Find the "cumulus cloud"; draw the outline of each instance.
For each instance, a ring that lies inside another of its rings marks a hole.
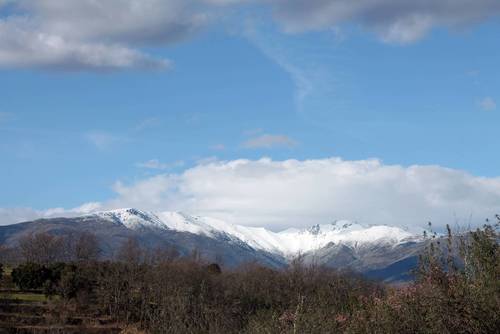
[[[447,223],[453,224],[457,218],[463,225],[471,214],[476,223],[482,223],[484,219],[498,213],[500,209],[500,178],[486,178],[473,176],[465,172],[437,166],[412,166],[386,165],[377,160],[344,161],[338,158],[300,161],[296,160],[276,161],[265,159],[255,160],[213,161],[201,164],[180,174],[169,174],[159,175],[128,185],[117,183],[114,188],[118,195],[116,199],[106,203],[107,207],[136,207],[152,210],[179,210],[217,217],[241,224],[266,226],[277,229],[290,226],[308,226],[315,223],[327,223],[335,219],[349,219],[371,224],[412,225],[424,226],[427,221],[433,221],[436,226],[443,226]]]
[[[90,43],[78,41],[68,41],[57,35],[31,31],[25,27],[7,22],[0,22],[0,67],[20,68],[25,67],[34,67],[50,69],[67,70],[111,70],[133,68],[149,69],[166,68],[170,65],[168,60],[153,58],[139,51],[115,44]]]
[[[485,97],[479,102],[479,106],[484,110],[487,111],[491,111],[496,109],[496,103],[494,99],[490,97]]]
[[[436,166],[413,166],[385,165],[377,160],[345,161],[338,158],[300,161],[296,160],[276,161],[268,159],[256,160],[214,161],[191,168],[180,174],[159,175],[130,185],[119,183],[114,187],[118,198],[106,204],[111,207],[133,206],[153,210],[179,210],[217,217],[241,224],[266,226],[277,229],[292,226],[308,226],[315,223],[326,223],[336,219],[349,219],[371,224],[412,225],[424,226],[427,221],[433,221],[436,226],[443,226],[447,223],[453,224],[457,218],[461,224],[467,224],[471,214],[476,224],[500,211],[500,178],[475,177],[465,172]]]
[[[68,214],[124,207],[134,207],[152,211],[175,210],[216,217],[235,223],[280,229],[293,226],[302,227],[318,223],[327,223],[337,219],[347,219],[368,224],[384,224],[404,226],[424,226],[429,220],[438,227],[457,222],[463,226],[468,224],[471,216],[473,225],[482,224],[486,218],[500,212],[500,178],[477,177],[462,171],[436,166],[413,166],[387,165],[377,160],[346,161],[338,158],[311,160],[294,160],[276,161],[266,158],[258,160],[208,161],[188,169],[181,173],[170,173],[153,176],[132,184],[116,183],[113,188],[117,197],[104,203],[70,210]],[[0,213],[0,222],[13,222],[15,214],[4,208]],[[38,212],[23,212],[25,219],[35,217]]]
[[[107,0],[103,1],[87,0],[21,0],[21,6],[35,14],[40,22],[39,26],[42,30],[70,38],[76,38],[86,40],[100,40],[125,43],[136,45],[170,43],[188,36],[206,23],[207,15],[198,8],[196,0]]]
[[[156,57],[141,51],[142,47],[161,47],[190,37],[215,20],[228,7],[238,9],[242,5],[250,4],[270,9],[285,32],[293,33],[320,30],[336,31],[345,24],[358,24],[375,33],[384,41],[398,43],[411,43],[423,37],[435,27],[455,28],[479,23],[498,16],[500,12],[500,3],[496,0],[422,0],[418,1],[400,0],[173,0],[0,0],[0,67],[27,67],[74,70],[126,69],[130,68],[151,69],[167,68],[171,64],[168,60]],[[227,13],[238,13],[237,9]],[[2,8],[9,8],[2,13]]]
[[[104,1],[82,0],[21,0],[9,2],[16,8],[0,20],[0,67],[32,67],[77,70],[100,69],[121,69],[132,68],[149,69],[166,68],[170,64],[168,60],[153,57],[139,50],[143,46],[158,46],[167,45],[191,35],[202,27],[208,19],[208,13],[198,9],[198,0],[108,0]]]
[[[493,0],[421,0],[417,1],[409,0],[360,0],[356,1],[346,0],[271,0],[275,5],[275,15],[286,31],[294,33],[315,30],[323,30],[346,23],[357,23],[376,33],[381,39],[388,42],[403,43],[413,42],[423,37],[434,27],[446,27],[455,28],[483,22],[500,14],[500,2]]]

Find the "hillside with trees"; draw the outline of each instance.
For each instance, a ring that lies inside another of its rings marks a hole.
[[[91,234],[83,234],[69,239],[48,234],[27,235],[19,244],[17,249],[2,249],[3,274],[0,301],[0,328],[6,333],[48,333],[56,331],[90,333],[121,332],[170,333],[451,333],[495,333],[500,331],[500,252],[497,222],[471,232],[454,234],[450,229],[446,238],[430,238],[427,249],[421,254],[414,282],[397,286],[371,281],[357,274],[304,263],[299,256],[285,269],[272,268],[249,262],[236,268],[225,268],[216,263],[205,262],[197,252],[183,258],[173,249],[144,250],[134,239],[126,240],[113,260],[100,261],[98,245]],[[29,294],[37,296],[41,309],[19,301]],[[9,261],[9,256],[16,253],[22,260]],[[22,311],[24,317],[16,317],[15,310]],[[25,309],[16,308],[16,304],[25,305]]]

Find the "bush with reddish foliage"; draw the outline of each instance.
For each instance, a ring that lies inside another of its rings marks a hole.
[[[422,256],[419,268],[417,281],[407,287],[389,290],[385,298],[381,299],[374,297],[364,301],[361,309],[355,312],[347,332],[364,333],[500,333],[500,248],[498,242],[497,226],[488,225],[471,233],[453,236],[450,230],[445,245],[439,245],[437,239],[430,243],[427,253]]]

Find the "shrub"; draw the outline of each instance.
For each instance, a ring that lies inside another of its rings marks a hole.
[[[12,276],[20,287],[38,288],[41,281],[49,294],[55,291],[66,299],[72,299],[76,305],[93,306],[97,314],[107,314],[124,323],[134,323],[149,333],[285,333],[496,333],[500,327],[498,312],[500,305],[500,251],[496,229],[490,225],[466,234],[453,235],[450,230],[448,238],[433,238],[421,259],[416,281],[397,287],[378,284],[367,280],[358,275],[295,261],[286,269],[272,269],[252,263],[236,269],[222,269],[216,264],[203,263],[195,256],[185,259],[171,257],[144,262],[141,258],[147,258],[136,242],[130,241],[126,244],[120,262],[80,261],[74,264],[54,264],[47,267],[28,263],[15,269]]]
[[[42,287],[47,280],[50,280],[51,276],[50,270],[49,270],[44,266],[39,264],[33,263],[26,263],[19,266],[12,271],[11,276],[14,283],[22,290],[34,289],[38,289]]]
[[[60,279],[58,283],[58,291],[61,296],[66,299],[70,299],[83,296],[92,293],[94,283],[92,278],[93,272],[87,266],[67,265],[61,273]]]
[[[373,332],[392,333],[495,333],[500,329],[500,318],[497,313],[500,308],[500,255],[498,234],[493,226],[486,226],[482,229],[463,234],[453,235],[450,229],[446,240],[433,239],[425,253],[421,258],[417,281],[406,287],[394,289],[384,298],[370,298],[353,314],[347,332],[366,333]]]

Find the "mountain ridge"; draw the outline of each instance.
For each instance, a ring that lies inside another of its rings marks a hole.
[[[120,222],[128,228],[135,229],[142,227],[152,227],[196,234],[214,238],[222,234],[238,239],[255,248],[290,257],[320,249],[331,243],[338,244],[346,244],[356,247],[370,243],[396,244],[413,241],[421,241],[423,233],[412,232],[398,227],[383,225],[377,225],[367,226],[345,220],[334,221],[330,224],[317,224],[310,227],[301,229],[293,228],[278,232],[274,232],[262,227],[250,227],[229,223],[215,218],[191,215],[181,212],[168,211],[155,213],[132,208],[123,208],[114,210],[97,212],[90,214]]]
[[[408,272],[415,263],[425,244],[423,234],[396,227],[384,225],[365,226],[360,224],[343,220],[302,229],[292,228],[275,233],[262,227],[251,227],[232,224],[215,218],[196,216],[180,212],[162,212],[154,213],[131,208],[120,209],[86,214],[78,217],[65,217],[44,219],[4,226],[0,226],[0,244],[16,248],[22,238],[28,234],[47,233],[58,235],[72,235],[76,233],[89,232],[95,234],[100,243],[104,258],[115,258],[121,246],[127,240],[134,237],[144,249],[176,249],[181,256],[189,256],[196,251],[206,260],[220,263],[228,267],[236,267],[249,262],[256,262],[269,267],[280,268],[286,267],[293,260],[299,257],[306,263],[314,263],[341,269],[349,269],[388,281],[409,280]]]

